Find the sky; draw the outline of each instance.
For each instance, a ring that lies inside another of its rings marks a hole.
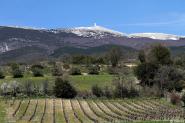
[[[100,26],[106,27],[115,30],[129,34],[132,33],[153,32],[166,33],[180,35],[185,35],[185,0],[0,0],[0,25],[5,26],[21,26],[41,28],[67,28],[83,26],[91,26],[95,23]]]

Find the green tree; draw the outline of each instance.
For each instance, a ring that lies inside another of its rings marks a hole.
[[[55,96],[61,98],[73,98],[77,95],[77,91],[75,89],[69,82],[70,81],[64,80],[61,78],[56,78],[55,82],[54,91]]]
[[[43,91],[44,95],[48,95],[49,91],[49,84],[47,80],[45,81],[43,81],[42,85],[43,83]]]
[[[72,69],[71,67],[70,74],[73,75],[81,75],[81,70],[79,68],[73,67]]]
[[[114,91],[114,97],[119,98],[124,98],[129,97],[129,90],[122,84],[124,83],[119,82],[117,83],[116,83]]]
[[[44,76],[43,71],[43,69],[35,67],[36,68],[32,68],[32,72],[34,77],[43,77]]]
[[[11,64],[12,73],[14,78],[22,78],[24,73],[23,70],[22,71],[19,65],[20,64],[15,63],[13,64]]]
[[[164,66],[160,67],[158,71],[156,73],[154,80],[159,87],[160,87],[161,91],[165,89],[166,90],[171,91],[176,90],[174,91],[178,91],[180,92],[185,86],[185,72],[180,69],[176,68],[172,66]]]
[[[153,80],[156,73],[158,69],[158,66],[156,64],[150,63],[141,63],[143,64],[139,64],[134,70],[134,72],[137,77],[140,81],[140,84],[144,86],[153,86]]]
[[[52,75],[55,76],[62,76],[63,75],[62,68],[60,66],[56,65],[54,65],[54,67],[52,71]]]
[[[5,76],[2,69],[0,69],[0,79],[4,79],[5,77]]]
[[[146,62],[146,58],[144,50],[141,50],[138,55],[138,58],[142,64],[143,63]]]
[[[91,74],[97,74],[95,75],[99,74],[99,66],[95,65],[97,66],[91,66],[87,69],[89,70],[88,73]]]
[[[122,54],[121,49],[117,47],[115,47],[111,49],[109,53],[109,59],[112,65],[112,67],[116,67],[118,64],[121,58]]]
[[[160,44],[156,45],[152,47],[150,52],[149,53],[147,57],[148,57],[148,61],[151,63],[157,64],[160,65],[168,65],[172,63],[171,56],[171,54],[168,48],[165,47]]]
[[[22,78],[23,76],[23,71],[20,69],[17,69],[13,70],[13,77],[16,78]]]

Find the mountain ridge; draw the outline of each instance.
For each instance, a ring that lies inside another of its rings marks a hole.
[[[87,49],[95,47],[98,47],[106,45],[115,45],[127,47],[137,50],[144,49],[156,43],[160,43],[168,47],[174,47],[185,46],[185,38],[182,36],[177,37],[173,35],[164,34],[163,38],[163,34],[159,33],[155,35],[157,38],[151,38],[151,35],[143,36],[130,36],[126,34],[100,26],[95,25],[92,27],[82,27],[63,29],[40,29],[24,27],[14,27],[0,26],[0,57],[7,58],[3,56],[5,56],[6,52],[9,53],[12,51],[18,51],[29,47],[30,51],[32,51],[32,47],[33,48],[34,54],[39,54],[39,50],[44,51],[45,56],[49,56],[53,53],[58,49],[60,49],[64,47],[71,47],[83,49]],[[20,52],[17,52],[17,54],[14,53],[14,56],[18,56]],[[28,53],[26,54],[31,54],[31,52],[26,52]],[[162,39],[158,39],[162,36],[163,39]],[[164,38],[165,38],[167,39],[165,41]],[[160,34],[159,38],[158,37]]]

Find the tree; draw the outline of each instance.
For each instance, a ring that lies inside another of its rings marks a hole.
[[[97,74],[95,75],[99,74],[99,66],[95,65],[97,66],[91,66],[88,68],[89,72],[87,73],[92,74]]]
[[[129,96],[129,92],[127,88],[124,86],[123,85],[121,82],[118,82],[115,86],[114,93],[114,97],[119,98],[125,98]]]
[[[146,85],[149,86],[153,86],[153,80],[156,73],[158,69],[158,66],[156,64],[150,63],[142,63],[138,65],[134,70],[134,72],[137,77],[141,82],[140,83],[141,85],[146,86]]]
[[[11,66],[12,71],[13,71],[17,69],[19,69],[19,64],[16,63],[12,63]]]
[[[14,70],[13,71],[13,77],[16,78],[22,78],[23,76],[23,71],[19,68]]]
[[[23,76],[23,71],[20,69],[19,64],[14,63],[14,64],[11,65],[12,73],[14,78],[22,78]]]
[[[79,68],[73,67],[72,69],[71,67],[70,74],[73,75],[81,75],[81,72]]]
[[[146,62],[146,58],[145,53],[143,50],[141,50],[138,55],[138,58],[142,64],[143,63]]]
[[[62,76],[63,74],[62,70],[60,66],[54,65],[54,67],[52,71],[52,75],[55,76]]]
[[[1,86],[1,90],[3,95],[6,96],[8,93],[8,84],[6,83],[2,83]]]
[[[47,95],[49,90],[48,89],[49,85],[47,80],[43,82],[43,91],[44,95]]]
[[[112,65],[112,67],[116,67],[121,58],[122,54],[121,49],[117,47],[115,47],[111,49],[109,53],[109,59]]]
[[[155,81],[157,85],[158,84],[159,88],[160,86],[161,91],[165,89],[170,92],[174,90],[180,92],[185,86],[185,72],[179,69],[172,66],[163,66],[161,67],[160,67],[158,71],[157,71],[155,76],[154,79],[154,83]]]
[[[15,81],[11,83],[12,93],[12,94],[15,98],[17,95],[18,92],[19,94],[20,90],[20,84]]]
[[[33,69],[32,67],[32,72],[34,77],[43,77],[44,75],[43,74],[43,70],[42,69],[38,67],[34,67]]]
[[[77,95],[77,91],[75,89],[69,82],[70,81],[65,80],[61,78],[56,78],[55,82],[54,91],[55,96],[61,98],[73,98]]]
[[[94,95],[97,97],[99,97],[103,96],[103,93],[102,88],[100,88],[97,84],[93,86],[92,87],[91,89],[93,94]]]
[[[104,96],[108,98],[112,98],[113,94],[112,96],[112,89],[110,87],[106,86],[104,88]]]
[[[4,79],[5,77],[5,76],[2,70],[0,68],[0,79]]]
[[[168,48],[165,47],[160,44],[153,46],[147,57],[148,57],[148,61],[151,63],[152,63],[160,65],[168,65],[172,63],[171,56],[171,54]]]
[[[34,88],[33,90],[33,85],[31,81],[26,81],[24,84],[24,91],[26,95],[27,93],[27,96],[31,96],[33,94]]]

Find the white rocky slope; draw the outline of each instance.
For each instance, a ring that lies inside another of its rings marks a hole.
[[[129,37],[137,38],[142,37],[143,37],[159,40],[180,40],[178,39],[183,38],[183,36],[179,36],[170,34],[158,33],[137,33],[133,34],[130,34]]]
[[[127,35],[121,32],[115,31],[101,26],[97,26],[95,23],[94,26],[88,27],[79,27],[68,29],[65,30],[65,31],[73,33],[79,36],[86,37],[94,37],[96,39],[100,39],[109,35],[116,37],[126,36]]]

